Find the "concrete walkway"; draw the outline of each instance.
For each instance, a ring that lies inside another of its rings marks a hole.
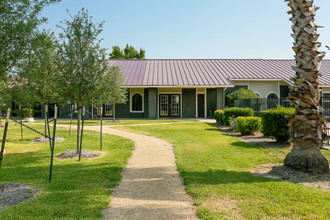
[[[193,204],[192,198],[186,193],[182,179],[177,170],[173,148],[171,144],[163,140],[157,138],[118,130],[107,127],[103,127],[103,132],[109,134],[115,135],[130,139],[134,141],[136,145],[132,156],[129,160],[127,165],[122,174],[122,180],[112,193],[110,207],[104,211],[104,215],[105,219],[158,219],[156,220],[167,219],[198,219],[195,214],[196,210]],[[86,126],[85,129],[88,130],[99,131],[99,126]]]

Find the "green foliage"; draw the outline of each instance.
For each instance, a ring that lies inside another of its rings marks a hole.
[[[230,108],[226,108],[222,111],[224,111],[224,120],[223,118],[225,124],[229,125],[229,119],[230,117],[235,118],[242,116],[249,117],[253,117],[254,115],[253,109],[249,108],[244,108],[232,107]]]
[[[232,107],[234,106],[234,102],[235,100],[250,99],[258,99],[260,98],[257,94],[250,90],[245,88],[242,88],[237,90],[233,92],[232,92],[226,96],[226,102],[228,107]]]
[[[261,118],[257,117],[238,117],[237,120],[237,130],[242,133],[240,134],[246,135],[250,135],[257,131],[261,129]]]
[[[218,123],[223,123],[224,121],[224,111],[220,109],[216,110],[214,113],[214,117]]]
[[[105,57],[106,56],[105,49],[100,47],[100,41],[98,37],[102,30],[103,23],[98,24],[94,24],[91,19],[86,10],[82,9],[77,15],[72,17],[73,21],[67,21],[61,22],[65,26],[60,28],[64,31],[60,35],[61,41],[59,47],[61,74],[60,80],[61,84],[60,85],[63,89],[63,96],[72,103],[77,103],[79,109],[83,105],[89,104],[92,99],[98,96],[97,92],[100,91],[99,86],[106,82],[104,77],[108,71],[109,67]]]
[[[130,45],[126,44],[126,48],[123,50],[121,50],[119,46],[114,46],[112,47],[113,51],[109,54],[111,56],[108,58],[113,59],[145,59],[145,49],[144,51],[141,47],[139,52],[132,46],[128,46]]]
[[[1,0],[0,3],[0,64],[0,81],[4,80],[15,68],[20,61],[28,56],[28,52],[27,51],[30,45],[30,41],[34,32],[40,24],[46,21],[46,18],[39,16],[43,8],[55,2],[59,2],[59,0]]]
[[[37,102],[41,104],[48,103],[59,103],[64,101],[60,92],[62,88],[59,83],[60,81],[60,68],[59,57],[57,49],[58,45],[57,39],[55,38],[54,34],[48,31],[36,32],[34,38],[31,43],[31,53],[26,63],[21,67],[20,76],[22,78],[27,82],[28,90],[34,94]]]
[[[76,159],[60,159],[54,156],[54,165],[52,182],[48,183],[49,164],[50,152],[48,143],[31,143],[36,138],[41,136],[30,130],[24,128],[24,139],[20,140],[20,127],[11,122],[7,136],[6,149],[10,150],[10,153],[6,154],[3,161],[0,178],[0,184],[7,183],[24,183],[38,188],[38,195],[32,200],[1,210],[0,215],[0,220],[19,219],[36,219],[40,220],[53,219],[102,219],[102,210],[107,208],[110,202],[111,189],[115,187],[121,178],[122,170],[125,166],[134,148],[134,144],[131,140],[107,134],[103,134],[103,143],[105,147],[102,151],[102,157],[93,159],[83,159],[78,163]],[[55,155],[58,155],[68,150],[75,145],[76,139],[74,135],[68,136],[68,130],[57,129],[56,135],[65,138],[65,141],[57,143],[55,147]],[[90,150],[98,152],[99,148],[99,133],[86,130],[83,142]],[[39,131],[43,129],[43,125],[28,125]],[[4,128],[0,128],[1,134]]]
[[[262,123],[262,133],[266,136],[271,136],[275,138],[277,142],[284,143],[289,140],[289,121],[294,117],[295,113],[295,109],[293,108],[285,108],[281,106],[276,106],[278,107],[274,109],[270,109],[261,113]]]
[[[22,108],[21,111],[21,116],[23,116],[25,118],[32,118],[34,113],[34,110],[31,108]]]

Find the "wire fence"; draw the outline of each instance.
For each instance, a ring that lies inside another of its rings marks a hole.
[[[255,99],[250,99],[236,100],[234,101],[234,105],[235,107],[246,108],[251,108],[254,110],[255,116],[260,116],[261,112],[270,109],[275,108],[279,105],[285,107],[290,107],[290,104],[288,98],[257,98]],[[323,117],[327,119],[330,118],[330,97],[326,96],[328,97],[321,97],[320,102],[320,112]]]

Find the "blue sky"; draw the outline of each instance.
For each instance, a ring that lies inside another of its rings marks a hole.
[[[88,10],[95,23],[105,21],[104,28],[102,35],[103,41],[102,46],[110,50],[113,45],[124,47],[127,43],[138,49],[142,48],[146,50],[146,58],[165,59],[190,58],[242,58],[287,59],[293,58],[291,31],[291,23],[287,14],[289,8],[283,0],[203,0],[137,0],[62,0],[62,2],[50,6],[43,11],[43,15],[48,18],[48,23],[41,27],[57,32],[61,31],[56,27],[63,19],[71,19],[66,12],[66,8],[74,15],[83,7]],[[319,30],[320,36],[319,40],[322,44],[322,50],[326,50],[324,45],[330,45],[330,0],[315,0],[315,5],[322,7],[317,13],[317,24],[326,27]],[[330,59],[330,54],[325,57]]]

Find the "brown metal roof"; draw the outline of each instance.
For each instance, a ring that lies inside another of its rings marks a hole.
[[[259,80],[283,80],[291,83],[290,78],[296,74],[291,67],[295,64],[294,60],[274,60],[252,59],[157,59],[133,60],[121,59],[119,60],[109,60],[110,66],[117,66],[121,68],[124,74],[126,86],[144,86],[148,87],[153,86],[212,86],[218,87],[229,86],[234,86],[233,80]],[[330,60],[323,60],[321,65],[320,78],[321,86],[330,86]]]

